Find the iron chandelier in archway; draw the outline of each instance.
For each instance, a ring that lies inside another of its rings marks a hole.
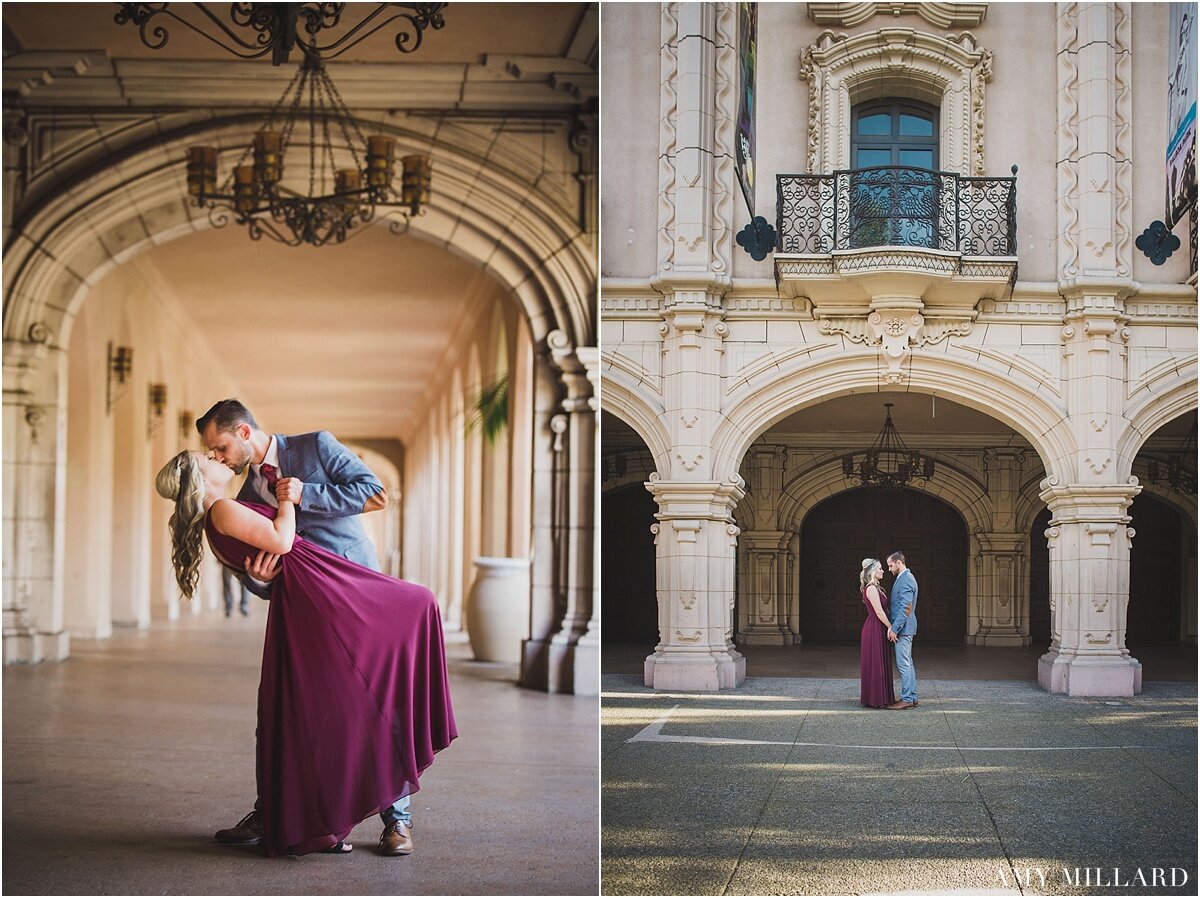
[[[892,420],[891,413],[892,403],[884,403],[886,417],[882,428],[872,447],[864,452],[855,452],[844,455],[842,459],[844,477],[865,486],[891,489],[904,487],[912,481],[927,481],[933,477],[935,464],[933,459],[916,450],[909,450],[903,441]]]
[[[252,239],[269,238],[289,246],[341,243],[353,234],[356,225],[391,217],[390,231],[401,234],[411,217],[419,214],[430,199],[432,164],[429,154],[404,155],[400,189],[395,188],[395,138],[377,133],[365,138],[316,52],[305,52],[303,63],[221,187],[217,187],[217,148],[197,145],[188,150],[187,171],[188,192],[196,206],[209,209],[209,220],[216,227],[224,227],[232,219],[247,228]],[[284,184],[285,159],[298,127],[307,133],[307,192]],[[341,148],[334,148],[333,130],[339,132]]]
[[[157,50],[167,45],[170,35],[165,26],[173,20],[235,56],[244,59],[256,59],[271,54],[273,66],[288,62],[292,49],[299,45],[308,53],[318,54],[325,59],[335,58],[393,23],[399,23],[394,45],[401,52],[410,53],[421,47],[426,29],[440,30],[445,24],[442,12],[448,3],[380,3],[339,37],[320,43],[320,34],[339,28],[347,3],[284,3],[236,2],[230,4],[229,19],[234,27],[244,31],[238,34],[202,3],[189,4],[198,14],[194,22],[172,10],[170,2],[150,3],[117,3],[120,9],[114,17],[115,24],[122,25],[131,22],[139,28],[139,36],[145,46]],[[304,49],[299,32],[302,27],[308,38],[308,46]]]

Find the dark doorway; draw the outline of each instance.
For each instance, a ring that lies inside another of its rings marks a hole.
[[[650,649],[659,642],[655,568],[656,564],[654,538],[650,530],[657,508],[654,498],[640,483],[604,492],[602,501],[601,575],[602,579],[601,622],[605,642],[643,645]]]
[[[1179,643],[1181,635],[1182,524],[1179,513],[1166,503],[1151,495],[1143,493],[1135,497],[1129,509],[1135,534],[1130,552],[1130,594],[1128,607],[1126,645],[1130,647]]]
[[[952,506],[914,490],[888,491],[858,489],[839,494],[818,505],[804,520],[801,541],[800,594],[800,627],[804,642],[851,643],[858,641],[865,613],[860,594],[859,575],[863,558],[873,557],[885,562],[890,551],[902,550],[919,583],[918,614],[920,639],[926,643],[963,644],[966,628],[968,543],[965,522]],[[885,573],[884,585],[890,592],[892,577]]]

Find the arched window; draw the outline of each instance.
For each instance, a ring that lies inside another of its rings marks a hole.
[[[852,154],[851,168],[858,169],[880,166],[900,166],[937,170],[939,163],[938,109],[930,105],[911,100],[886,99],[857,105],[853,111]]]

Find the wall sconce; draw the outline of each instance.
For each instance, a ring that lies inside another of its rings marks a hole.
[[[180,410],[178,417],[179,439],[182,444],[186,447],[190,440],[193,427],[193,422],[195,418],[194,413],[190,410]]]
[[[107,383],[106,400],[106,411],[110,414],[115,403],[120,397],[121,391],[114,389],[114,385],[123,387],[132,370],[133,349],[129,347],[114,347],[110,340],[108,347]]]
[[[167,402],[167,388],[165,384],[148,384],[147,432],[147,439],[152,438],[162,420]]]

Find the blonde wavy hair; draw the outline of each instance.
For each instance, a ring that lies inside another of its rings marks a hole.
[[[867,558],[862,560],[862,568],[860,574],[860,583],[863,588],[873,583],[874,570],[882,567],[881,562],[877,559],[871,558]]]
[[[204,500],[206,496],[205,484],[198,461],[190,451],[184,450],[169,461],[156,475],[156,489],[159,495],[175,502],[175,509],[168,522],[172,540],[172,560],[177,582],[184,597],[191,599],[195,591],[202,557],[202,536],[204,528]]]

